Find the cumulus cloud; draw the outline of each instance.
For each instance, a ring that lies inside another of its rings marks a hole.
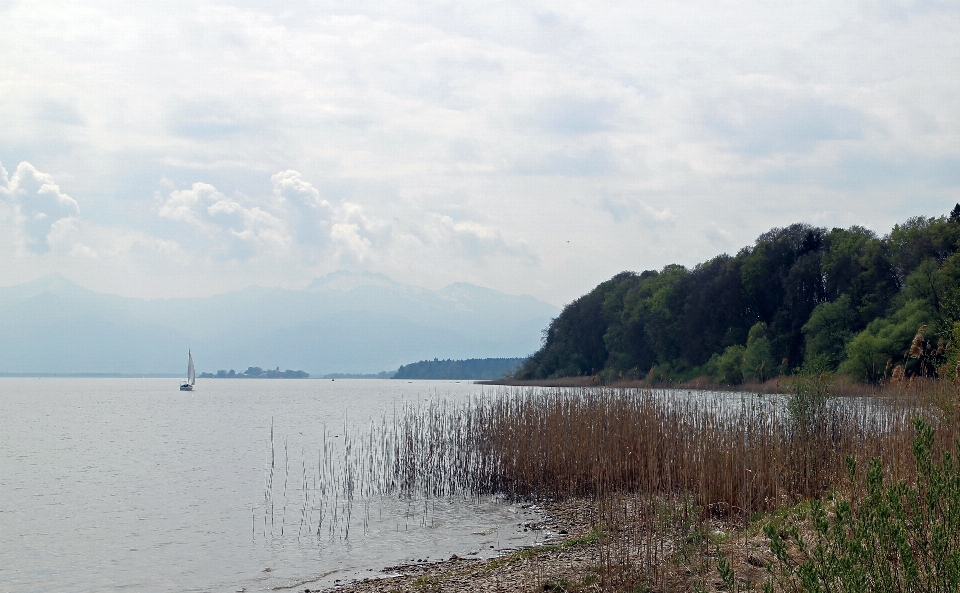
[[[159,202],[157,213],[161,218],[180,223],[184,242],[199,240],[199,248],[218,258],[247,259],[254,257],[287,254],[294,250],[307,259],[328,255],[346,262],[364,262],[391,243],[392,226],[382,219],[365,214],[361,205],[347,201],[330,202],[295,170],[286,170],[271,176],[273,193],[259,198],[237,195],[230,198],[211,184],[196,181],[190,189],[175,190]]]
[[[604,261],[616,269],[702,261],[722,249],[750,244],[757,233],[841,204],[878,230],[910,215],[946,212],[956,200],[960,154],[957,86],[950,66],[960,58],[960,12],[947,0],[883,0],[874,3],[796,2],[777,5],[745,0],[736,7],[697,0],[685,11],[666,1],[609,4],[477,2],[452,9],[444,2],[358,4],[322,2],[283,5],[176,0],[126,11],[96,0],[63,10],[61,3],[40,0],[8,6],[11,34],[0,37],[5,85],[0,101],[0,151],[71,175],[57,180],[84,205],[84,221],[74,213],[10,197],[11,176],[4,176],[0,210],[5,232],[0,241],[24,252],[73,252],[78,237],[104,254],[91,229],[101,222],[156,236],[234,276],[224,286],[257,282],[284,264],[271,280],[295,282],[308,271],[344,262],[397,274],[427,274],[437,283],[489,273],[487,283],[565,303],[599,279]],[[571,227],[595,250],[579,264],[560,250],[548,251],[559,230]],[[707,235],[670,243],[633,226],[655,229],[682,221],[688,228],[708,228]],[[157,198],[153,220],[142,216],[161,179],[174,180]],[[543,261],[536,273],[525,267],[534,260],[532,246]]]
[[[267,252],[283,252],[290,244],[291,238],[285,222],[275,214],[270,212],[261,204],[244,204],[237,198],[228,197],[211,184],[196,182],[187,190],[174,190],[159,206],[158,215],[162,218],[181,223],[193,229],[212,244],[211,254],[219,258],[233,258],[244,259]]]
[[[71,266],[77,264],[77,258],[96,259],[113,263],[130,263],[129,257],[140,263],[151,257],[167,258],[177,253],[182,261],[184,255],[177,243],[159,239],[141,231],[122,226],[106,226],[82,219],[77,201],[62,191],[52,175],[40,171],[29,162],[21,162],[11,176],[0,163],[0,234],[5,239],[1,244],[21,256],[28,254],[35,257],[19,258],[27,265],[46,265],[38,263],[45,261],[69,261]]]
[[[719,249],[724,250],[735,246],[735,239],[734,235],[714,222],[710,222],[703,230],[703,234],[712,245]]]
[[[94,256],[96,253],[94,249],[84,243],[79,218],[73,217],[59,219],[52,224],[47,236],[47,241],[51,250],[59,254],[73,256]]]
[[[365,215],[361,205],[344,201],[339,210],[338,222],[333,226],[331,236],[338,249],[338,253],[344,261],[364,261],[369,258],[372,250],[383,251],[393,242],[393,230],[390,224],[379,218]]]
[[[328,199],[296,170],[285,170],[271,176],[272,192],[260,199],[243,196],[229,197],[209,183],[195,182],[191,188],[171,191],[166,199],[159,200],[156,210],[158,217],[179,224],[170,230],[181,244],[203,256],[241,260],[279,256],[304,262],[327,262],[334,265],[364,265],[409,258],[418,249],[471,261],[483,261],[493,258],[507,258],[527,264],[535,264],[539,259],[525,242],[506,239],[499,228],[462,216],[456,218],[418,207],[411,207],[389,218],[369,212],[363,205],[352,201]]]
[[[507,241],[499,229],[470,220],[455,220],[449,216],[432,213],[431,217],[433,223],[432,234],[437,237],[439,244],[465,259],[483,260],[499,256],[506,256],[517,259],[528,264],[538,263],[538,256],[523,241]]]
[[[644,224],[650,226],[655,226],[674,223],[676,218],[669,207],[658,209],[652,206],[643,200],[633,196],[619,196],[603,195],[600,199],[600,206],[613,217],[615,221],[620,222],[636,217]]]
[[[31,252],[40,254],[49,252],[55,244],[62,249],[68,248],[67,239],[76,236],[75,230],[80,216],[79,204],[72,197],[62,192],[51,175],[39,171],[28,162],[21,162],[11,177],[0,163],[0,200],[4,203],[6,212],[4,219],[18,237],[22,247]]]
[[[275,195],[284,206],[291,219],[293,229],[299,242],[324,247],[330,241],[331,225],[335,222],[336,214],[335,210],[328,200],[322,198],[319,191],[311,184],[303,179],[299,172],[292,170],[275,173],[271,178]]]

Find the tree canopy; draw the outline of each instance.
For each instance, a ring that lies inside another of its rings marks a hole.
[[[398,379],[434,379],[467,380],[498,379],[515,372],[524,360],[520,358],[483,358],[485,359],[447,360],[436,359],[432,361],[426,360],[401,366],[391,378]]]
[[[718,382],[732,384],[748,380],[762,380],[800,368],[850,374],[863,381],[877,381],[894,374],[944,374],[957,359],[954,336],[960,325],[960,204],[947,216],[910,218],[882,238],[862,226],[828,229],[801,224],[772,229],[733,256],[722,254],[691,269],[678,265],[636,273],[623,271],[567,305],[545,330],[541,348],[526,360],[514,376],[522,380],[598,374],[605,378],[647,378],[653,380],[676,380],[708,375]]]

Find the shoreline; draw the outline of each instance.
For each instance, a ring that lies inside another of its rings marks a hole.
[[[785,378],[772,379],[764,383],[746,383],[734,386],[715,384],[703,378],[700,378],[685,382],[664,382],[650,383],[641,379],[626,379],[604,382],[596,376],[578,376],[576,377],[563,377],[552,379],[526,380],[508,379],[483,380],[475,381],[476,384],[491,386],[526,387],[539,387],[580,388],[591,387],[604,388],[697,390],[704,391],[717,391],[778,393]]]
[[[0,372],[0,378],[117,378],[134,379],[151,378],[149,379],[160,378],[167,379],[171,378],[184,379],[184,373],[75,373],[16,373]]]
[[[668,530],[657,534],[646,546],[647,560],[642,559],[643,546],[636,548],[636,539],[650,523],[639,515],[634,520],[608,528],[599,528],[600,501],[582,498],[573,498],[561,501],[538,503],[545,516],[539,527],[551,530],[555,535],[540,544],[512,551],[487,559],[466,558],[455,555],[446,560],[384,567],[373,576],[317,589],[302,585],[293,589],[298,593],[495,593],[518,591],[565,593],[605,590],[625,578],[632,580],[629,590],[719,591],[727,590],[719,571],[717,554],[721,552],[736,575],[737,582],[748,587],[765,581],[767,563],[773,560],[769,544],[758,525],[772,515],[764,515],[748,526],[718,518],[708,519],[705,525],[711,534],[709,545],[688,547],[682,533]],[[634,558],[640,565],[628,574],[617,563],[630,548],[642,554]],[[617,504],[642,505],[661,498],[648,499],[633,495],[615,496]]]
[[[539,544],[516,549],[487,559],[461,557],[455,554],[445,560],[383,567],[377,571],[377,576],[357,580],[319,589],[297,588],[297,592],[326,593],[379,593],[406,592],[417,593],[443,591],[462,592],[520,590],[543,590],[543,579],[567,579],[590,571],[597,561],[594,503],[583,498],[563,501],[539,502],[534,503],[543,514],[543,520],[529,526],[531,530],[548,531],[552,533]]]
[[[755,382],[747,382],[736,385],[724,385],[711,382],[708,377],[700,377],[684,382],[650,382],[640,379],[626,379],[604,382],[597,376],[562,377],[553,379],[525,380],[509,379],[484,380],[474,381],[478,385],[511,387],[582,388],[677,390],[782,394],[789,392],[796,375],[788,375],[773,378],[761,383]],[[892,383],[875,385],[855,382],[846,377],[831,377],[828,381],[834,397],[885,395],[889,393],[900,394],[905,389],[917,391],[923,388],[924,379],[905,385]]]

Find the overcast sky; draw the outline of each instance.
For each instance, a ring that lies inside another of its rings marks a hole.
[[[696,263],[722,252],[734,253],[768,228],[802,221],[828,227],[862,224],[882,234],[911,215],[944,215],[960,198],[960,3],[937,0],[580,2],[234,2],[0,2],[0,285],[17,284],[56,271],[97,291],[144,297],[207,295],[249,285],[297,287],[336,269],[379,271],[399,281],[434,288],[462,280],[563,305],[619,271]]]

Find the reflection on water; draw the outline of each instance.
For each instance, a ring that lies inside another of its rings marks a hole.
[[[178,392],[177,379],[54,379],[0,378],[0,555],[0,589],[14,591],[208,591],[266,590],[370,576],[385,566],[449,558],[450,554],[483,556],[534,542],[543,533],[522,531],[517,525],[529,521],[536,510],[487,499],[402,499],[395,496],[357,496],[349,506],[349,521],[340,515],[346,509],[331,486],[334,504],[321,503],[323,446],[327,443],[329,459],[334,459],[332,442],[362,433],[369,420],[387,418],[403,405],[424,400],[457,402],[482,393],[482,387],[466,383],[357,380],[200,380],[196,392]],[[265,458],[272,447],[273,478],[268,484]]]

